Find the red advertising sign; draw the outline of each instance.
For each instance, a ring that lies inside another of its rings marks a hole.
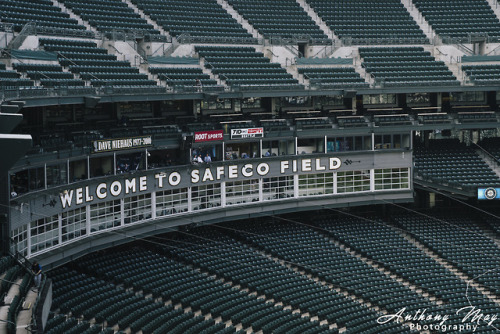
[[[214,141],[223,140],[223,130],[214,130],[210,131],[207,131],[195,132],[194,139],[195,142]]]

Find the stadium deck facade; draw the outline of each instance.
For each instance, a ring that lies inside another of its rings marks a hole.
[[[478,197],[492,203],[500,195],[500,8],[495,1],[463,0],[453,4],[428,0],[394,1],[286,0],[267,2],[248,0],[159,1],[153,0],[62,1],[42,0],[6,0],[0,3],[0,69],[2,176],[0,199],[2,252],[20,259],[40,262],[47,270],[84,257],[83,266],[56,268],[52,277],[61,281],[81,273],[83,290],[95,273],[106,287],[110,278],[85,255],[106,249],[120,261],[134,255],[113,248],[137,239],[155,240],[155,236],[174,231],[184,243],[161,243],[159,251],[139,242],[134,244],[138,257],[157,262],[167,261],[172,271],[181,270],[176,260],[205,272],[236,282],[236,277],[192,257],[186,244],[200,242],[192,238],[184,241],[182,231],[192,231],[195,236],[207,235],[207,242],[243,242],[277,258],[306,263],[283,244],[281,250],[261,239],[242,234],[219,235],[205,225],[242,220],[253,221],[266,233],[287,239],[291,232],[279,224],[263,224],[256,218],[301,216],[293,221],[320,226],[323,234],[362,253],[371,246],[346,240],[325,214],[339,209],[416,202],[417,207],[435,207],[437,198],[452,198],[474,204]],[[481,281],[490,295],[475,295],[488,312],[498,310],[498,261],[498,224],[480,221],[494,236],[490,251],[493,276]],[[411,216],[393,214],[389,221],[416,236],[418,247],[428,247],[450,262],[453,256],[440,253],[439,245],[425,244],[425,232],[412,230]],[[317,316],[321,324],[312,329],[283,310],[274,319],[287,319],[298,332],[335,330],[332,318]],[[408,331],[407,327],[390,325],[374,329],[361,323],[338,322],[348,333]],[[242,329],[283,332],[290,330],[269,320],[238,323]],[[75,333],[92,329],[52,316],[52,329],[69,327]],[[297,268],[334,285],[339,282],[309,268],[313,262]],[[56,306],[73,303],[55,282]],[[143,323],[134,323],[131,331],[169,332],[160,326],[143,329]],[[305,230],[298,232],[319,249],[324,245]],[[272,296],[276,291],[262,290],[261,282],[248,290]],[[324,217],[325,226],[307,217],[309,211]],[[191,325],[206,329],[212,326],[194,317]],[[120,320],[119,330],[127,329],[134,319]],[[134,277],[119,278],[120,284],[134,285]],[[136,309],[161,311],[147,302]],[[418,287],[424,284],[411,275],[404,277]],[[372,309],[363,308],[359,313],[373,319]],[[478,273],[462,268],[465,277],[474,278]],[[164,291],[163,299],[184,303]],[[248,222],[237,225],[257,233]],[[292,298],[282,303],[296,306],[301,304]],[[430,302],[417,293],[414,301]],[[433,289],[433,295],[448,302],[451,296],[438,296]],[[231,253],[222,251],[215,256],[221,259]],[[162,297],[162,291],[151,291],[156,299]],[[484,333],[494,332],[491,326],[483,326]],[[381,302],[387,312],[397,310]],[[159,261],[151,252],[167,257]],[[235,332],[229,325],[220,331]],[[105,318],[109,325],[119,320]],[[273,270],[270,262],[261,266]],[[379,302],[362,295],[375,305]],[[350,230],[348,222],[340,228]]]

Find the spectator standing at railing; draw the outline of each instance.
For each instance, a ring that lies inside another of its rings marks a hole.
[[[34,275],[34,280],[36,289],[39,289],[40,287],[41,282],[42,270],[41,265],[37,262],[35,261],[32,265],[32,271]]]

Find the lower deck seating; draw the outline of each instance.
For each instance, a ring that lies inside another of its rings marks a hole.
[[[479,144],[479,145],[492,155],[496,160],[499,164],[500,162],[500,139],[498,138],[492,137],[490,138],[486,138],[482,140]]]
[[[496,305],[471,287],[468,291],[466,282],[458,280],[454,274],[427,255],[402,236],[401,230],[376,217],[362,217],[356,218],[340,215],[326,214],[309,221],[321,231],[325,231],[328,235],[367,257],[370,260],[397,274],[436,298],[445,302],[439,306],[438,313],[451,314],[471,302],[475,305],[480,305],[481,309],[494,310]],[[461,325],[462,318],[455,315],[448,320],[448,324]],[[448,230],[460,230],[459,226],[449,225]],[[454,243],[456,239],[447,239]]]
[[[207,333],[235,333],[234,327],[216,325],[214,321],[206,320],[200,316],[196,316],[191,312],[185,312],[181,309],[176,309],[171,305],[167,305],[141,295],[137,295],[134,291],[127,291],[123,288],[90,275],[81,273],[67,268],[60,268],[49,273],[54,283],[53,287],[54,295],[52,310],[65,314],[71,312],[71,316],[67,320],[65,315],[57,315],[48,322],[46,333],[80,333],[84,331],[95,332],[90,325],[90,320],[94,319],[97,324],[105,324],[104,328],[107,332],[117,325],[122,331],[131,326],[145,333],[198,333],[200,329]],[[79,324],[76,317],[84,319]]]
[[[498,259],[499,251],[498,247],[491,238],[485,236],[480,227],[481,222],[474,218],[469,217],[465,214],[459,216],[451,213],[446,215],[403,215],[396,217],[396,221],[413,235],[422,243],[433,250],[436,254],[445,259],[493,292],[498,295],[500,292],[500,287],[498,284]],[[453,242],[445,242],[450,239]]]
[[[164,256],[141,249],[134,249],[130,251],[105,255],[98,258],[94,256],[88,257],[80,262],[83,270],[87,269],[98,274],[121,283],[128,287],[134,287],[163,300],[169,300],[174,304],[180,303],[185,307],[190,307],[194,311],[199,311],[203,314],[210,313],[213,318],[221,317],[224,322],[231,320],[233,324],[241,323],[244,328],[251,326],[254,331],[261,330],[267,333],[286,323],[313,333],[310,329],[315,328],[320,332],[321,327],[311,322],[309,318],[302,318],[297,315],[293,315],[290,310],[286,311],[280,306],[273,305],[230,286],[203,273],[197,272],[178,262]],[[134,332],[141,329],[140,319],[126,323],[119,327],[130,326]]]
[[[396,321],[376,325],[376,319],[385,312],[396,312],[403,308],[411,315],[424,308],[428,314],[450,314],[447,324],[460,325],[463,318],[455,314],[455,310],[471,303],[487,314],[495,314],[497,305],[431,256],[421,248],[427,248],[439,257],[498,295],[497,275],[498,247],[483,231],[484,221],[465,212],[459,217],[453,215],[441,216],[430,213],[393,213],[387,220],[371,216],[346,215],[325,210],[274,219],[255,219],[193,228],[156,236],[124,246],[85,256],[78,261],[53,270],[49,274],[53,281],[53,312],[47,326],[47,333],[102,333],[113,331],[153,333],[234,333],[237,327],[243,328],[237,333],[246,333],[247,329],[269,333],[367,333],[417,333]],[[491,334],[496,333],[492,328],[480,322],[477,332]],[[417,322],[422,325],[431,324],[436,321],[429,319]]]

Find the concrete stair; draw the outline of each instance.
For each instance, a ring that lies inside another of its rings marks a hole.
[[[375,79],[361,66],[362,60],[361,56],[360,56],[358,48],[354,47],[353,48],[352,55],[354,63],[354,68],[355,70],[365,81],[366,82],[370,84],[370,87],[375,87],[376,83],[375,84]]]
[[[486,0],[499,20],[500,20],[500,2],[497,0]]]
[[[340,45],[340,40],[330,28],[315,11],[305,0],[295,0],[311,18],[320,28],[325,34],[330,39],[334,40],[336,45]],[[333,49],[332,52],[334,51]]]
[[[58,1],[59,0],[52,0],[53,4],[58,7],[61,8],[62,12],[69,13],[70,17],[75,19],[79,22],[78,23],[84,26],[89,30],[94,31],[92,32],[97,33],[97,29],[96,29],[90,25],[90,23],[84,20],[79,16],[75,14],[72,10],[66,7],[63,3]]]
[[[125,3],[137,13],[141,17],[146,20],[148,24],[150,24],[163,35],[168,37],[170,40],[170,34],[166,31],[153,20],[129,0],[121,0]]]
[[[264,40],[264,38],[247,20],[243,18],[243,16],[238,13],[227,1],[223,0],[217,0],[217,3],[223,7],[235,20],[241,24],[243,28],[255,38],[260,40]]]
[[[434,41],[434,44],[442,44],[442,40],[436,33],[425,19],[421,13],[416,7],[411,0],[401,0],[401,2],[426,36],[431,42]]]

